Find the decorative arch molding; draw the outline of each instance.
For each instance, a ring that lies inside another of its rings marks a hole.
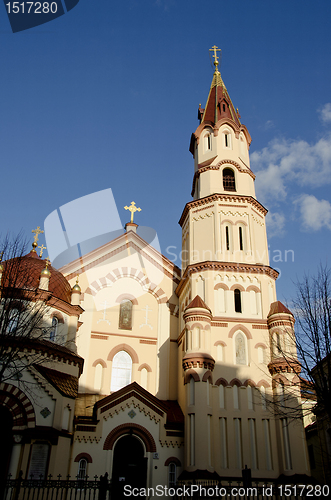
[[[107,368],[107,364],[103,359],[99,358],[100,359],[95,360],[93,364],[92,363],[92,367],[96,367],[99,364],[101,364],[103,368]]]
[[[289,387],[291,384],[289,380],[284,376],[280,374],[279,374],[275,376],[272,381],[272,385],[273,389],[274,389],[280,385],[285,385],[283,386]]]
[[[229,288],[226,284],[222,283],[219,283],[214,286],[214,290],[217,290],[221,288],[225,290],[229,290]]]
[[[254,381],[250,379],[247,379],[243,384],[243,386],[247,387],[249,386],[254,388],[255,386],[256,388],[256,385]]]
[[[159,304],[168,302],[168,298],[162,288],[150,282],[147,276],[141,271],[135,268],[128,267],[124,267],[115,269],[110,272],[103,278],[90,284],[90,285],[85,291],[85,293],[90,294],[94,296],[101,290],[110,286],[117,281],[123,278],[131,278],[137,281],[146,292],[152,294]]]
[[[133,364],[134,363],[139,363],[139,361],[138,356],[136,352],[132,347],[127,344],[122,343],[124,344],[120,344],[112,349],[108,355],[107,359],[108,361],[112,361],[115,355],[120,351],[125,351],[131,356]]]
[[[138,305],[138,301],[137,300],[133,295],[126,293],[122,294],[115,300],[116,303],[120,303],[125,300],[128,300],[132,302],[132,304],[137,305]]]
[[[13,431],[17,430],[21,430],[27,427],[34,427],[36,424],[35,414],[33,406],[29,398],[25,394],[25,393],[15,386],[5,383],[0,383],[0,404],[9,410],[13,419]]]
[[[135,436],[140,437],[144,444],[147,452],[156,452],[156,445],[153,437],[151,433],[147,429],[142,426],[138,424],[130,423],[126,423],[118,426],[111,431],[106,438],[104,443],[103,450],[112,450],[116,441],[121,437],[127,434],[131,433]]]
[[[264,349],[268,349],[267,348],[266,344],[259,342],[261,343],[257,343],[254,347],[256,349],[260,347]]]
[[[93,463],[92,457],[87,453],[79,453],[74,460],[74,462],[78,462],[82,459],[87,459],[85,460],[89,463]]]
[[[253,338],[249,330],[243,325],[239,324],[239,325],[234,326],[230,331],[228,335],[229,338],[233,338],[234,334],[238,331],[240,331],[246,335],[247,339],[251,339]]]
[[[221,385],[225,387],[227,387],[229,384],[227,380],[223,378],[219,378],[215,383],[216,386],[220,386]]]
[[[203,376],[202,381],[203,382],[207,382],[208,379],[212,385],[213,383],[212,372],[209,370],[207,370]]]
[[[214,346],[220,345],[224,347],[228,346],[227,345],[225,342],[221,341],[216,341],[214,344]]]
[[[149,372],[152,372],[152,370],[150,366],[146,363],[145,363],[141,365],[140,365],[138,369],[138,371],[141,371],[142,369],[146,369],[148,373]]]
[[[223,219],[221,223],[221,225],[230,224],[231,224],[233,227],[234,223],[232,220],[228,219]]]
[[[201,328],[199,329],[203,330],[207,329],[207,327],[204,327],[201,323],[194,323],[188,327],[186,328],[189,330],[191,330],[195,328]],[[210,328],[210,325],[207,326]]]
[[[293,377],[291,385],[293,386],[297,386],[301,384],[301,382],[300,378],[296,375],[293,376],[295,377]]]
[[[247,222],[246,222],[242,220],[237,220],[239,221],[234,222],[234,225],[237,225],[241,224],[247,227],[248,227],[248,226]]]
[[[184,375],[184,385],[185,385],[189,382],[191,378],[193,378],[194,382],[200,382],[200,378],[197,372],[194,369],[190,369],[186,371]]]
[[[263,386],[265,388],[269,388],[270,386],[270,384],[266,381],[263,379],[261,379],[256,385],[257,387],[261,387]]]
[[[245,289],[242,285],[238,284],[234,284],[230,289],[231,291],[235,291],[233,290],[238,289],[243,292],[245,291]]]
[[[257,293],[261,293],[261,291],[258,287],[254,285],[249,285],[251,286],[248,286],[246,290],[247,292],[252,291],[256,292]]]
[[[59,324],[64,324],[64,318],[62,314],[58,311],[52,311],[52,312],[50,316],[51,319],[55,317],[56,318],[57,318]]]
[[[243,386],[242,382],[239,379],[235,378],[231,380],[229,384],[232,388],[235,384],[238,388],[239,387]]]
[[[165,461],[164,465],[167,466],[169,466],[170,463],[174,463],[177,467],[181,467],[181,463],[179,459],[176,457],[170,457]]]

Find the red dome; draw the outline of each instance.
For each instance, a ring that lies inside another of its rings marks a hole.
[[[31,251],[30,253],[22,257],[17,257],[4,262],[3,263],[4,269],[2,279],[2,285],[16,288],[35,289],[39,289],[40,276],[41,272],[46,266],[46,261],[40,258],[36,252]],[[51,274],[48,289],[57,298],[67,302],[71,304],[71,286],[64,276],[50,265],[48,267]]]

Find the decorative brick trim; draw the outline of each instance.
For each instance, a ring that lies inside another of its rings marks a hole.
[[[101,364],[103,368],[107,368],[107,364],[106,363],[103,359],[99,358],[100,359],[95,360],[93,364],[92,363],[92,367],[96,367],[99,364]]]
[[[122,294],[115,300],[116,303],[120,303],[125,300],[128,300],[132,302],[132,304],[137,305],[138,305],[138,301],[137,300],[133,295],[126,293]]]
[[[255,386],[256,388],[256,385],[254,381],[250,379],[248,379],[242,384],[246,387],[248,387],[249,386],[254,388]]]
[[[235,384],[238,388],[239,387],[243,386],[242,382],[239,379],[235,378],[231,380],[229,384],[232,388]]]
[[[229,339],[230,338],[233,338],[234,334],[239,330],[246,335],[247,339],[251,339],[253,338],[251,334],[247,328],[243,325],[239,324],[232,328],[228,334]]]
[[[136,352],[132,347],[128,345],[123,343],[124,344],[120,344],[112,349],[108,355],[107,359],[108,361],[112,361],[115,355],[120,351],[125,351],[131,356],[133,363],[139,363],[139,361],[138,356]]]
[[[293,359],[286,359],[283,357],[274,360],[268,364],[268,368],[271,375],[274,375],[278,373],[294,373],[296,374],[301,372],[301,366],[300,364],[297,360]]]
[[[208,372],[207,370],[203,376],[202,381],[203,382],[207,382],[207,381],[209,378],[212,385],[213,383],[212,373],[209,369]]]
[[[263,325],[261,324],[257,325],[253,324],[252,327],[252,329],[262,329],[267,330],[269,329],[267,325]]]
[[[213,371],[215,364],[215,360],[208,354],[198,352],[200,353],[189,353],[185,355],[182,362],[183,364],[183,369],[186,370],[190,368],[199,368],[197,367],[208,369],[212,371]]]
[[[246,290],[247,292],[252,291],[256,292],[257,293],[261,293],[261,291],[258,287],[254,285],[249,285],[251,286],[248,286]]]
[[[221,385],[225,387],[229,385],[229,384],[227,380],[223,378],[219,378],[215,383],[216,386],[220,386]]]
[[[156,445],[153,437],[149,431],[139,424],[129,423],[119,425],[110,432],[105,440],[103,448],[105,450],[112,450],[116,440],[124,435],[129,434],[132,430],[132,434],[141,438],[144,443],[147,452],[156,452]]]
[[[235,284],[231,286],[230,291],[234,291],[234,290],[238,289],[243,292],[245,292],[245,288],[241,285],[239,284]]]
[[[214,290],[217,290],[221,288],[225,290],[229,290],[229,288],[226,284],[222,283],[218,283],[214,286]]]
[[[267,348],[266,344],[259,342],[261,343],[258,343],[253,347],[257,349],[257,348],[262,347],[263,349],[267,349]]]
[[[220,345],[224,347],[228,346],[227,345],[224,341],[216,341],[214,344],[214,346]]]
[[[143,344],[156,345],[157,343],[157,341],[153,340],[141,339],[140,338],[139,343]]]
[[[184,318],[186,323],[194,321],[199,321],[208,322],[210,323],[210,317],[206,315],[207,316],[190,316],[185,313]],[[202,327],[201,325],[201,328],[205,329],[205,330],[210,328],[210,324]]]
[[[184,377],[184,385],[185,385],[189,382],[190,378],[194,378],[192,379],[196,382],[200,382],[200,378],[197,372],[193,369],[189,369],[185,372]]]
[[[91,338],[95,339],[99,339],[106,340],[108,339],[108,336],[101,335],[91,334]]]
[[[152,372],[152,370],[150,366],[146,363],[143,363],[145,364],[140,365],[138,369],[138,371],[140,371],[145,368],[148,372]]]
[[[74,462],[78,462],[82,459],[86,459],[88,463],[93,463],[92,457],[87,453],[79,453],[74,460]]]
[[[235,194],[228,194],[215,193],[215,194],[189,202],[186,205],[179,221],[180,226],[182,227],[188,214],[190,209],[194,209],[206,205],[210,204],[213,202],[232,202],[241,204],[246,203],[253,206],[264,216],[268,213],[267,209],[254,198],[250,196],[243,196]]]
[[[269,388],[270,386],[270,384],[266,381],[263,379],[259,381],[256,385],[256,386],[260,388],[260,387],[264,386],[262,387]]]
[[[261,275],[266,275],[276,280],[279,275],[279,273],[271,267],[260,264],[250,265],[251,264],[237,263],[224,262],[212,261],[206,261],[195,264],[192,264],[186,267],[185,271],[181,280],[175,291],[177,296],[181,296],[180,295],[187,282],[192,274],[199,273],[203,271],[209,270],[225,272],[238,273],[254,274]]]
[[[0,405],[5,406],[11,413],[13,420],[13,430],[20,430],[29,427],[34,427],[36,424],[35,412],[32,404],[28,397],[17,387],[7,383],[0,383]]]
[[[170,457],[165,461],[164,465],[166,466],[169,466],[170,463],[175,463],[175,464],[177,467],[181,467],[181,463],[180,460],[176,457]]]
[[[212,321],[211,326],[216,327],[228,327],[228,323],[214,322],[213,323]]]

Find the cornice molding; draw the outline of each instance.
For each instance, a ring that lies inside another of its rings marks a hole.
[[[185,205],[184,209],[179,221],[179,225],[182,227],[188,214],[191,209],[195,208],[202,207],[216,201],[225,202],[248,203],[253,206],[264,216],[268,213],[267,209],[254,198],[252,196],[248,196],[232,194],[227,194],[215,193],[215,194],[189,202]]]

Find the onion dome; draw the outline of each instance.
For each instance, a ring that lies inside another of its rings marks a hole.
[[[33,289],[38,290],[41,276],[49,278],[49,284],[48,289],[53,295],[53,296],[70,304],[71,302],[71,286],[62,273],[57,270],[50,265],[47,266],[47,260],[41,259],[33,249],[28,254],[22,257],[17,257],[8,260],[3,263],[4,271],[2,278],[2,282],[3,286],[12,288]]]
[[[72,292],[81,293],[81,286],[80,288],[78,281],[79,283],[79,276],[77,276],[76,280],[76,284],[73,286],[72,291]]]

